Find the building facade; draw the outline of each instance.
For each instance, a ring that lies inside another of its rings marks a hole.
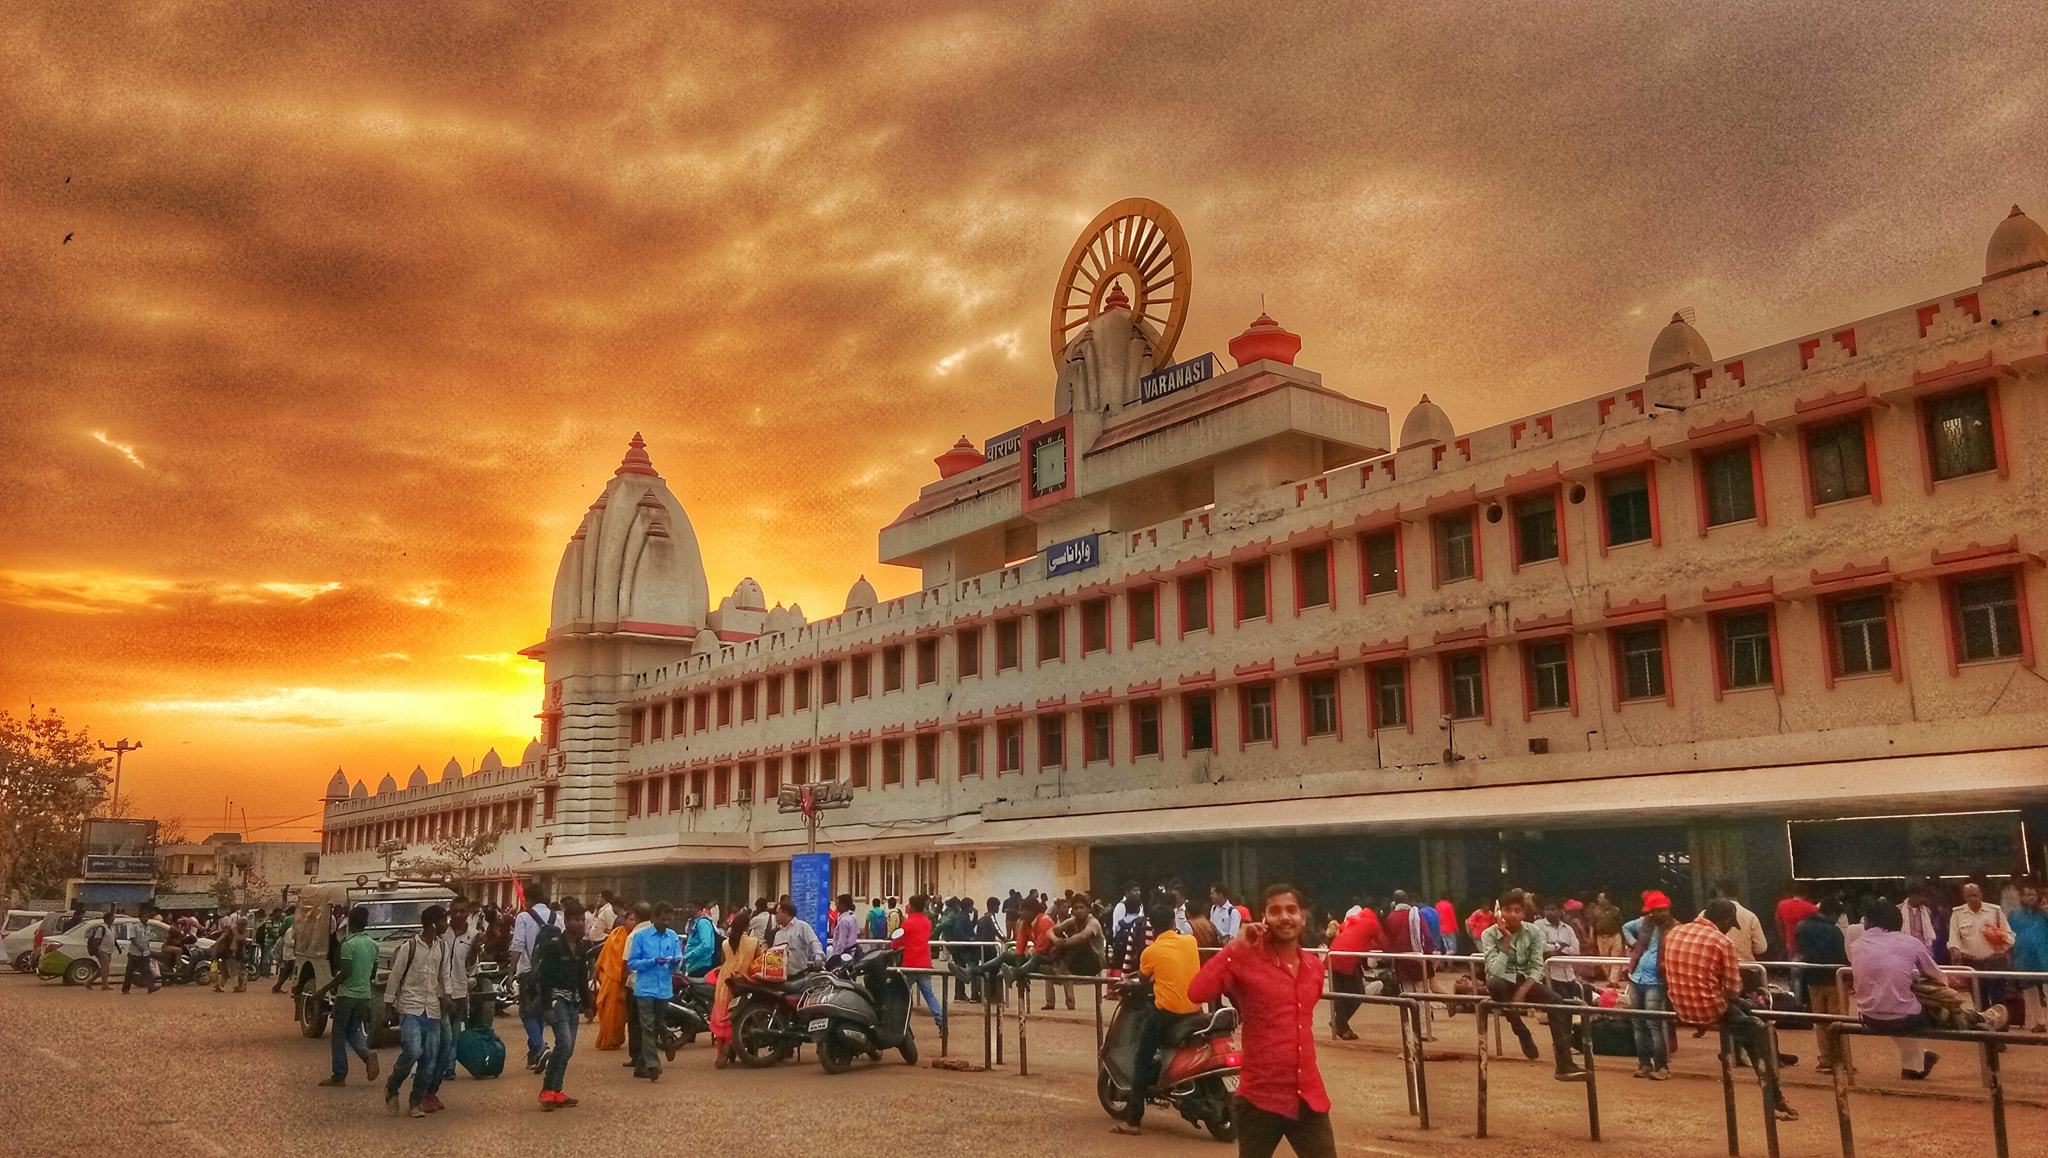
[[[638,437],[563,554],[548,637],[526,652],[547,666],[541,735],[518,767],[369,793],[339,777],[330,791],[323,876],[376,868],[381,844],[502,822],[497,869],[572,889],[731,899],[782,891],[806,823],[777,804],[785,786],[836,780],[854,797],[819,830],[838,889],[867,895],[1120,887],[1127,879],[1304,883],[1324,898],[1405,887],[1471,900],[1511,882],[1544,890],[1663,886],[1698,899],[1704,882],[1733,877],[1758,896],[1791,879],[2007,871],[2036,857],[2048,807],[2048,683],[2036,669],[2048,479],[2048,233],[2017,210],[1994,230],[1981,283],[1763,348],[1720,357],[1683,316],[1654,336],[1643,379],[1494,426],[1460,433],[1425,395],[1392,435],[1386,410],[1335,391],[1295,362],[1302,341],[1263,315],[1229,345],[1234,370],[1209,355],[1169,364],[1180,318],[1158,315],[1155,251],[1171,253],[1185,302],[1187,253],[1169,213],[1127,201],[1090,228],[1136,257],[1063,283],[1054,310],[1053,414],[974,448],[964,440],[880,538],[882,559],[923,575],[917,592],[883,602],[863,577],[839,614],[816,620],[768,602],[751,578],[712,610],[694,533]]]
[[[226,885],[227,904],[272,907],[287,904],[300,888],[318,878],[323,847],[320,842],[245,841],[239,832],[216,832],[197,842],[157,844],[156,849],[158,903],[165,906],[165,894],[209,898],[208,908],[224,907],[222,885]]]

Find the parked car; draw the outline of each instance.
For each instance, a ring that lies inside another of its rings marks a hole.
[[[302,889],[292,932],[294,960],[294,1012],[304,1037],[317,1038],[325,1034],[332,1009],[332,992],[314,995],[335,976],[330,955],[331,933],[346,936],[346,913],[359,905],[368,911],[367,933],[380,944],[375,982],[380,989],[399,945],[419,932],[423,910],[436,905],[447,907],[456,895],[445,886],[397,881],[382,881],[365,886],[312,885]],[[373,1046],[395,1043],[396,1026],[384,1023],[380,1011],[369,1030]]]
[[[88,951],[92,930],[101,923],[97,918],[60,933],[44,936],[37,971],[42,977],[60,977],[69,985],[90,983],[98,976],[98,964]],[[117,962],[125,962],[125,951],[121,947],[133,934],[138,917],[117,915],[114,935],[116,939],[112,951]],[[151,942],[160,946],[170,927],[161,921],[151,921]],[[202,947],[211,944],[201,940]]]
[[[41,923],[52,915],[48,911],[12,909],[6,913],[4,925],[0,925],[0,958],[4,958],[17,973],[29,973],[35,969],[35,952]]]

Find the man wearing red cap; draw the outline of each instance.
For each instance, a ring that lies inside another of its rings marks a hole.
[[[1736,903],[1726,896],[1710,901],[1699,919],[1671,928],[1664,934],[1658,955],[1670,1005],[1685,1024],[1726,1029],[1733,1044],[1746,1052],[1774,1100],[1776,1117],[1787,1122],[1797,1118],[1763,1060],[1772,1047],[1768,1028],[1749,1014],[1753,1007],[1742,1000],[1743,982],[1739,953],[1728,933],[1739,925]]]
[[[1666,990],[1660,970],[1660,960],[1663,935],[1671,923],[1671,900],[1663,892],[1654,890],[1643,894],[1643,916],[1623,926],[1623,936],[1630,948],[1629,974],[1631,1007],[1646,1011],[1664,1011],[1669,1009]],[[1639,1067],[1634,1076],[1654,1080],[1668,1080],[1668,1028],[1660,1019],[1634,1018],[1634,1030]]]

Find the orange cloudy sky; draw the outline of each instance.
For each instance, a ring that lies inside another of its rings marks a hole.
[[[1183,354],[1219,348],[1267,303],[1330,384],[1401,412],[1425,389],[1467,428],[1638,379],[1658,324],[1686,305],[1717,352],[1732,353],[1974,282],[1988,233],[2013,201],[2048,210],[2048,9],[2038,4],[1314,4],[1247,5],[259,4],[45,5],[16,0],[0,18],[0,385],[0,705],[55,707],[101,736],[143,739],[125,784],[144,811],[212,828],[228,798],[258,827],[303,817],[336,764],[365,779],[521,747],[532,732],[539,670],[511,653],[541,637],[557,552],[637,429],[693,516],[715,593],[752,573],[775,599],[831,614],[862,571],[889,595],[915,579],[876,565],[875,533],[936,474],[930,459],[963,432],[976,440],[1050,411],[1046,318],[1057,268],[1082,224],[1115,199],[1146,195],[1173,207],[1188,233],[1197,277]]]

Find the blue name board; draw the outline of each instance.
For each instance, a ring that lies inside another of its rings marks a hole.
[[[831,855],[822,853],[795,854],[791,857],[790,896],[798,917],[806,921],[823,940],[829,937],[828,912],[831,901]]]
[[[1053,577],[1094,567],[1099,563],[1099,533],[1093,533],[1052,545],[1045,549],[1046,577]]]
[[[1017,454],[1021,447],[1021,435],[1024,428],[1020,427],[988,439],[984,446],[984,456],[985,462]]]
[[[1140,396],[1142,402],[1149,402],[1186,388],[1208,381],[1216,375],[1216,360],[1213,353],[1205,353],[1195,358],[1173,364],[1140,379]]]

